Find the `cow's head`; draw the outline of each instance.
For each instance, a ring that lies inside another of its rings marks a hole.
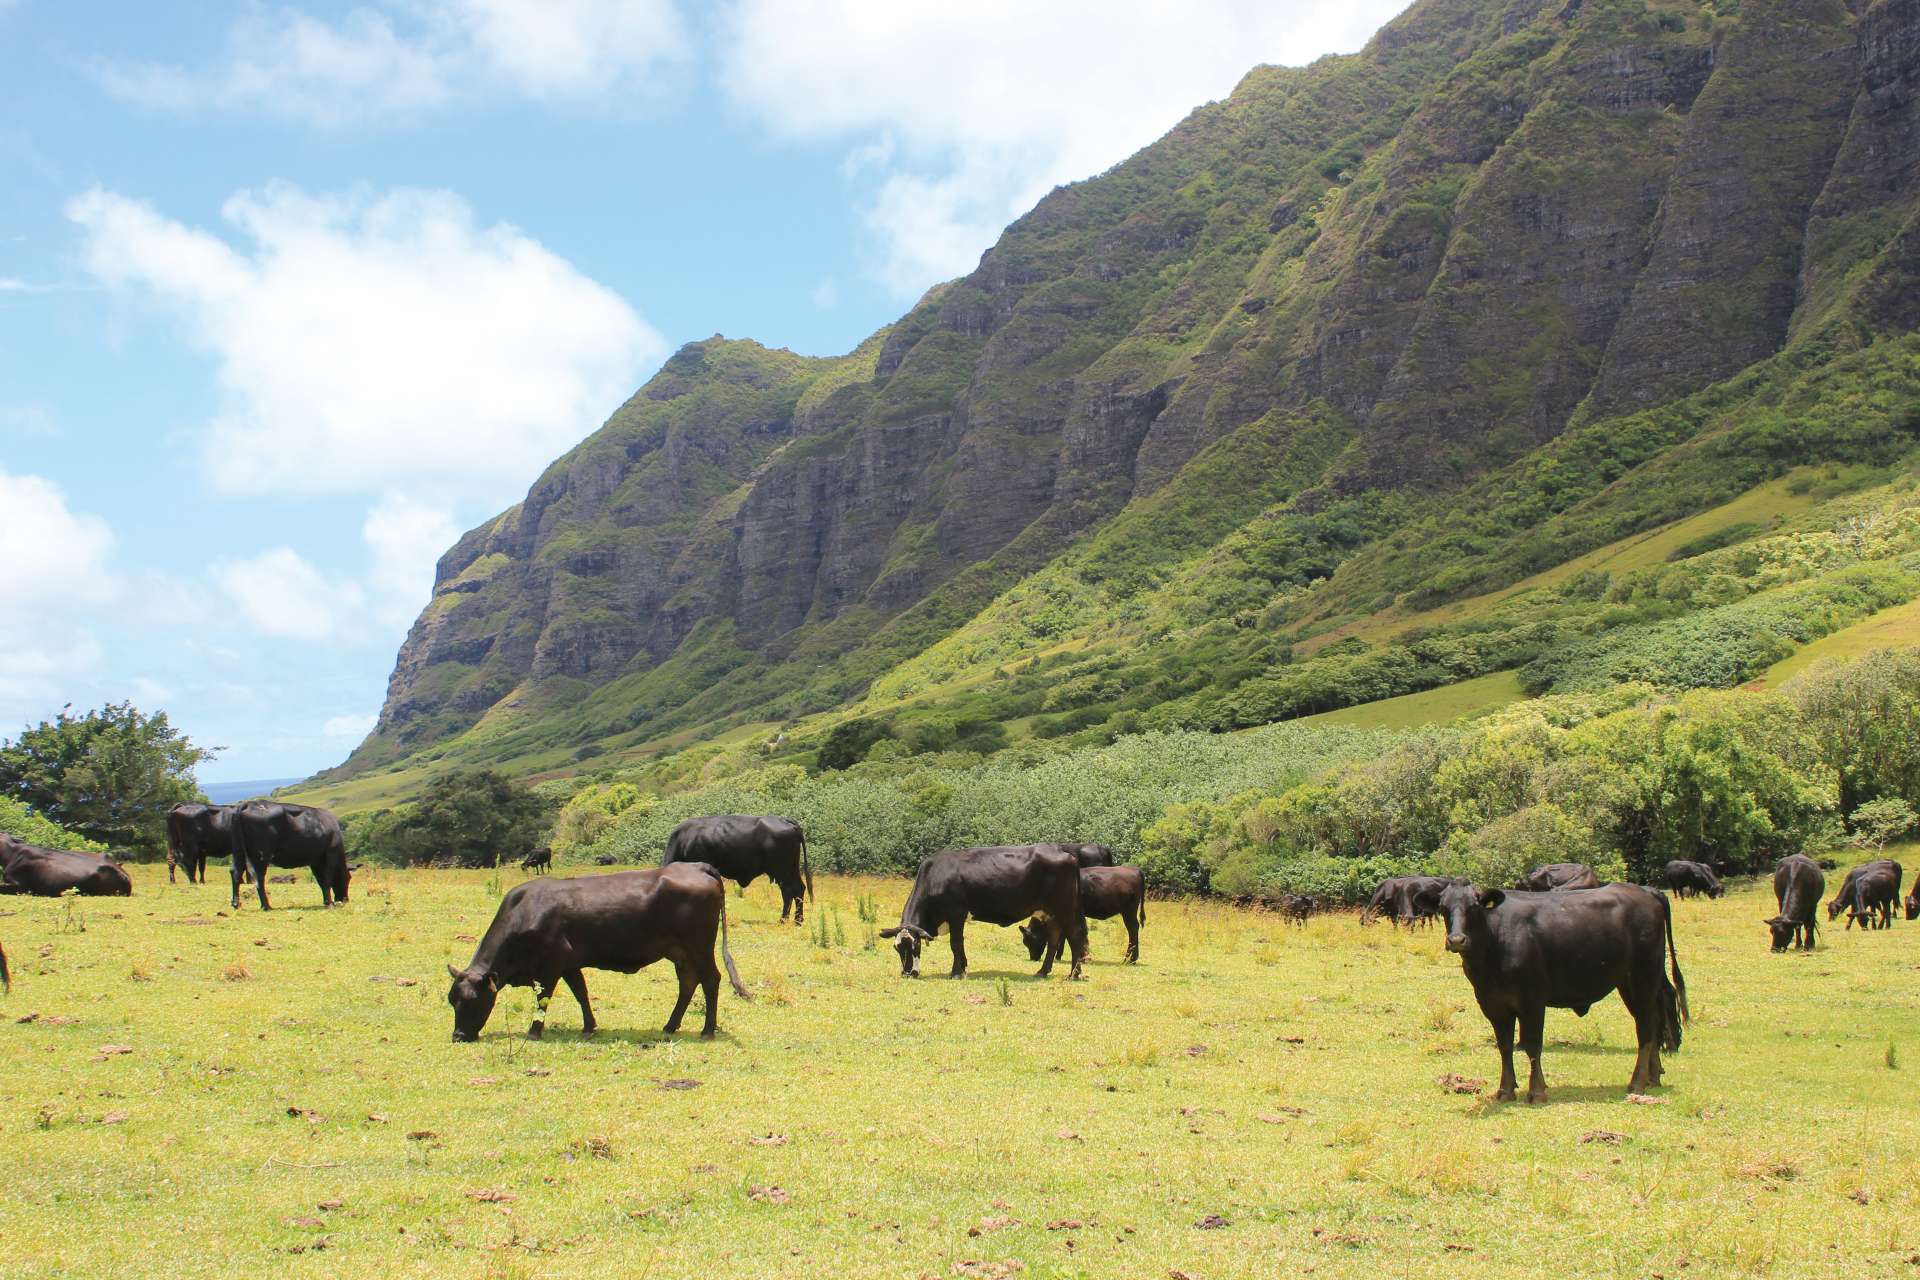
[[[1829,902],[1827,910],[1830,923],[1838,918],[1842,911],[1848,908],[1851,904],[1852,893],[1850,885],[1848,891]]]
[[[1718,899],[1724,896],[1725,890],[1724,885],[1716,878],[1710,882],[1706,891],[1707,895],[1710,899]]]
[[[1793,941],[1796,929],[1795,922],[1783,915],[1777,915],[1765,920],[1771,931],[1771,949],[1776,952],[1787,950]]]
[[[452,981],[447,999],[454,1010],[455,1021],[452,1039],[456,1042],[471,1042],[476,1040],[489,1018],[498,994],[498,981],[491,973],[481,973],[474,969],[463,971],[447,965]]]
[[[1446,886],[1439,898],[1439,912],[1447,927],[1446,950],[1466,956],[1471,955],[1478,940],[1487,936],[1485,914],[1497,908],[1505,899],[1505,892],[1497,888],[1483,890],[1465,881],[1454,881]]]
[[[1905,917],[1907,921],[1913,921],[1920,918],[1920,887],[1916,887],[1914,893],[1905,900]]]
[[[881,930],[879,936],[894,939],[894,946],[900,958],[903,977],[919,977],[918,965],[923,943],[931,940],[933,935],[915,925],[903,924],[899,926]]]
[[[1030,961],[1040,961],[1049,943],[1049,937],[1046,925],[1037,919],[1033,919],[1019,925],[1020,935],[1029,952]]]

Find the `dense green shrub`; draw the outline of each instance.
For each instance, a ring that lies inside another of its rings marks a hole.
[[[26,843],[48,848],[104,852],[106,847],[67,830],[33,811],[20,801],[0,795],[0,832]]]
[[[1920,804],[1920,649],[1883,650],[1851,663],[1825,663],[1799,676],[1785,689],[1806,718],[1824,761],[1837,772],[1840,806],[1849,812],[1872,800],[1890,796]]]

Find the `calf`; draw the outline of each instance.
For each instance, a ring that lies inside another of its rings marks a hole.
[[[1583,863],[1568,862],[1549,864],[1534,868],[1515,886],[1518,890],[1539,892],[1595,888],[1602,885],[1592,867]]]
[[[582,971],[587,967],[632,973],[663,958],[673,962],[679,982],[679,996],[663,1031],[677,1032],[697,984],[705,990],[706,1014],[702,1037],[716,1035],[719,973],[713,957],[716,930],[730,983],[742,1000],[750,997],[738,978],[728,949],[724,886],[717,871],[700,863],[684,863],[658,869],[523,882],[507,893],[466,970],[447,966],[453,982],[447,997],[455,1013],[453,1041],[475,1041],[489,1017],[501,986],[522,985],[537,989],[537,1015],[527,1034],[536,1040],[542,1036],[549,1003],[557,984],[564,980],[581,1007],[584,1035],[597,1029]]]
[[[1058,846],[1045,844],[948,849],[928,856],[920,864],[898,926],[882,930],[879,936],[894,939],[904,977],[917,977],[921,948],[944,928],[950,931],[954,978],[965,977],[964,925],[969,917],[1000,926],[1015,925],[1032,915],[1045,931],[1047,946],[1039,975],[1049,975],[1063,933],[1072,951],[1071,978],[1080,979],[1087,946],[1087,932],[1080,902],[1080,869],[1076,857]]]
[[[690,819],[678,825],[668,837],[662,866],[682,862],[705,863],[744,887],[763,874],[779,887],[783,900],[781,920],[786,921],[790,911],[795,925],[802,924],[805,900],[812,897],[813,883],[804,829],[791,819],[774,816],[719,815]]]
[[[1136,963],[1139,956],[1139,931],[1145,920],[1145,886],[1143,873],[1134,866],[1106,867],[1081,867],[1079,874],[1080,907],[1084,918],[1107,919],[1119,915],[1127,931],[1128,943],[1124,957],[1125,963]],[[1036,916],[1019,927],[1031,960],[1039,961],[1049,951],[1048,933],[1042,921]],[[1057,934],[1051,944],[1051,959],[1058,959],[1060,943]]]
[[[1660,1053],[1678,1051],[1687,1010],[1684,981],[1674,948],[1669,904],[1663,894],[1633,885],[1611,885],[1580,893],[1485,890],[1457,880],[1441,893],[1441,912],[1447,927],[1447,950],[1458,953],[1480,1008],[1491,1024],[1501,1054],[1502,1072],[1496,1099],[1510,1101],[1517,1095],[1513,1056],[1517,1020],[1519,1046],[1531,1061],[1528,1102],[1545,1102],[1546,1088],[1541,1066],[1545,1009],[1570,1008],[1579,1016],[1617,989],[1635,1021],[1639,1055],[1627,1088],[1632,1094],[1661,1082]],[[1668,981],[1665,962],[1672,958],[1672,981]]]
[[[1450,878],[1434,876],[1403,876],[1388,878],[1377,887],[1361,914],[1361,923],[1366,924],[1386,913],[1396,926],[1402,923],[1422,923],[1439,915],[1439,901],[1441,893],[1451,882]]]
[[[1684,899],[1702,893],[1716,900],[1724,894],[1724,887],[1719,877],[1710,866],[1702,862],[1686,860],[1673,860],[1666,864],[1665,873],[1666,887]]]
[[[520,865],[523,870],[533,871],[537,874],[545,874],[552,867],[552,852],[550,847],[542,847],[532,851],[523,858]]]
[[[1796,944],[1803,950],[1811,950],[1815,945],[1816,918],[1820,899],[1824,891],[1824,876],[1814,859],[1796,853],[1777,862],[1773,881],[1778,907],[1777,915],[1766,920],[1771,931],[1772,951],[1783,951]]]
[[[1315,895],[1286,893],[1282,895],[1281,908],[1289,923],[1303,926],[1313,913],[1318,909],[1319,901]]]
[[[1829,921],[1843,908],[1849,911],[1847,929],[1858,923],[1864,928],[1891,928],[1904,872],[1902,865],[1890,859],[1879,859],[1861,865],[1850,870],[1840,891],[1829,905]]]
[[[70,891],[87,896],[131,896],[131,879],[120,866],[107,858],[91,853],[46,848],[25,843],[0,832],[0,892],[55,897]]]

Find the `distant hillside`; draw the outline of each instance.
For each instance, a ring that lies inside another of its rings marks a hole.
[[[756,735],[771,754],[816,755],[850,717],[831,760],[891,738],[908,750],[994,748],[1030,737],[1102,741],[1147,727],[1242,728],[1507,673],[1527,693],[1663,675],[1675,686],[1750,678],[1802,642],[1916,594],[1898,546],[1791,570],[1780,544],[1754,561],[1726,549],[1803,531],[1843,538],[1832,503],[1894,480],[1920,431],[1920,1],[1420,0],[1355,55],[1251,72],[1235,90],[1108,174],[1054,192],[1008,230],[971,275],[940,287],[849,356],[814,360],[718,337],[690,345],[510,509],[464,537],[441,559],[434,596],[401,649],[376,731],[314,790],[344,800],[400,794],[449,763],[491,763],[534,776]],[[1746,651],[1726,638],[1758,627],[1771,639]]]

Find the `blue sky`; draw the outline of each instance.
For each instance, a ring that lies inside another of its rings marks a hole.
[[[516,500],[548,461],[586,435],[680,343],[719,332],[822,355],[848,350],[933,283],[967,270],[1000,228],[1052,185],[1100,172],[1233,85],[1250,66],[1356,49],[1398,4],[1228,0],[983,0],[964,6],[903,0],[365,0],[357,4],[0,0],[0,737],[59,709],[123,699],[169,711],[195,740],[226,749],[205,780],[302,775],[342,759],[373,721],[399,641],[430,591],[433,561],[456,535]]]

